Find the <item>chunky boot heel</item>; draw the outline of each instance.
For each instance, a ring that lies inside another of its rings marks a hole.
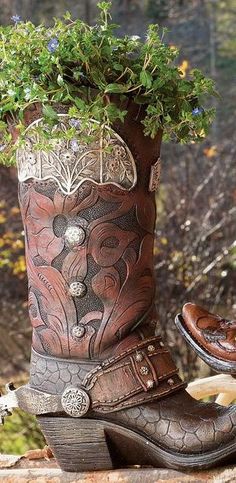
[[[104,426],[102,422],[90,419],[76,419],[68,417],[54,417],[40,416],[38,419],[41,428],[49,446],[52,450],[62,470],[69,472],[74,472],[98,470],[109,470],[114,468],[107,444]]]

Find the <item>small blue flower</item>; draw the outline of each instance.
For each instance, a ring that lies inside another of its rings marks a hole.
[[[204,111],[205,110],[201,107],[197,107],[192,110],[192,114],[193,116],[197,116],[201,115]]]
[[[81,124],[80,120],[79,120],[75,118],[71,118],[69,121],[70,126],[78,129],[80,128]]]
[[[54,53],[57,49],[59,46],[59,42],[57,38],[53,38],[48,42],[47,47],[49,51],[49,52]]]
[[[76,139],[72,139],[74,140],[71,140],[70,145],[73,152],[78,152],[80,149],[80,147]]]
[[[11,18],[11,19],[15,24],[19,24],[17,23],[21,22],[21,17],[18,15],[13,15]]]

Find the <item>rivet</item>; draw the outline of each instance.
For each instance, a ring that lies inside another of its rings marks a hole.
[[[153,345],[149,345],[147,349],[149,350],[147,351],[151,353],[155,351],[155,347]]]
[[[154,386],[154,381],[150,379],[150,380],[147,381],[147,387],[149,388],[153,388]]]
[[[141,352],[137,352],[135,358],[135,359],[137,362],[141,362],[143,360],[143,356]]]
[[[146,366],[142,366],[140,369],[140,373],[143,375],[148,375],[149,373],[149,368]]]
[[[74,297],[78,297],[80,298],[84,297],[87,291],[87,288],[85,284],[81,282],[72,282],[70,285],[69,289],[69,293]]]
[[[75,339],[79,339],[83,337],[86,331],[85,327],[83,325],[79,324],[78,325],[73,327],[72,330],[72,337]]]
[[[79,226],[69,226],[66,231],[65,234],[65,240],[68,245],[72,247],[74,247],[78,245],[80,245],[84,242],[86,235],[86,234],[83,228]]]
[[[167,383],[171,386],[173,386],[175,383],[173,379],[171,378],[169,379],[168,379]]]

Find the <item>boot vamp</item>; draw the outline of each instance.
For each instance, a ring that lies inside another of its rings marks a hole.
[[[226,408],[214,403],[204,403],[195,400],[184,390],[165,399],[123,410],[107,415],[106,419],[121,424],[126,427],[134,430],[150,438],[151,440],[168,449],[185,453],[196,453],[210,451],[228,443],[236,438],[236,405]]]

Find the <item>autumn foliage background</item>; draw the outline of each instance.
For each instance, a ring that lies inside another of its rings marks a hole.
[[[210,135],[202,144],[183,146],[172,144],[162,146],[162,181],[157,197],[157,221],[155,251],[155,263],[157,286],[157,304],[162,334],[172,348],[177,363],[188,380],[209,374],[209,368],[198,360],[192,351],[188,349],[174,327],[174,317],[184,302],[193,301],[231,318],[236,315],[236,299],[235,295],[236,277],[236,142],[235,123],[236,101],[236,41],[234,32],[236,17],[236,0],[113,0],[113,20],[121,25],[120,35],[126,34],[143,36],[148,23],[157,23],[170,29],[165,38],[168,43],[181,49],[179,64],[184,78],[193,67],[199,67],[208,75],[214,78],[221,98],[215,101],[217,116]],[[27,378],[31,331],[27,311],[27,283],[24,253],[24,237],[17,198],[17,181],[15,169],[0,168],[0,385],[12,379],[17,383]],[[17,14],[36,23],[44,22],[50,24],[51,19],[70,10],[73,16],[80,16],[92,24],[96,22],[96,0],[0,0],[0,23],[8,24],[12,15]],[[0,451],[20,453],[43,444],[33,419],[24,418],[23,414],[17,414],[7,423],[5,431],[0,430]]]

